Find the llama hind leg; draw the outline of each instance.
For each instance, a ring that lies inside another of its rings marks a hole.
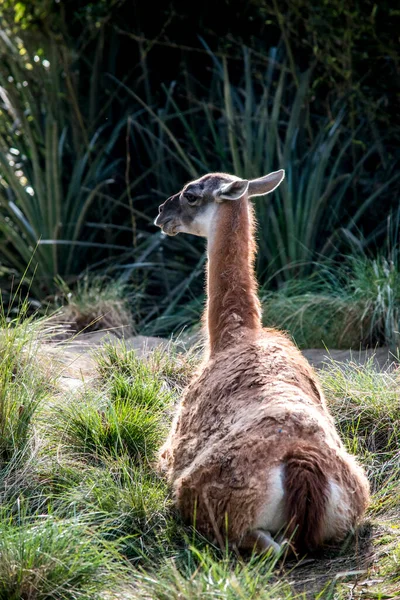
[[[241,549],[251,550],[255,550],[259,553],[265,553],[271,549],[273,550],[275,554],[279,554],[284,546],[276,542],[268,531],[264,531],[260,529],[256,529],[247,533],[243,539],[240,545]]]

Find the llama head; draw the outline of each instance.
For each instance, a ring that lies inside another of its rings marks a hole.
[[[221,205],[226,202],[234,202],[244,199],[246,202],[249,197],[266,195],[273,191],[281,182],[284,178],[284,170],[280,170],[253,180],[245,180],[229,174],[217,173],[208,174],[185,185],[181,191],[167,199],[159,208],[159,213],[154,224],[159,227],[168,235],[173,236],[180,232],[189,233],[199,236],[208,237],[217,217],[218,211]]]

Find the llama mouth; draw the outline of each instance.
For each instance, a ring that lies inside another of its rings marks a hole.
[[[163,233],[169,236],[175,236],[177,233],[176,227],[172,224],[173,219],[169,219],[169,220],[162,224],[161,227]]]

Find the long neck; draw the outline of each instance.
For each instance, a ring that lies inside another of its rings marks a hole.
[[[239,338],[244,329],[257,330],[261,328],[260,306],[257,294],[257,285],[254,274],[254,258],[255,252],[254,231],[254,220],[252,208],[245,196],[239,201],[228,201],[219,206],[216,222],[212,234],[208,242],[208,261],[207,278],[208,298],[206,314],[210,354],[223,349]]]

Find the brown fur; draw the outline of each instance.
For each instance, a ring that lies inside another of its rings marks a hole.
[[[246,539],[257,539],[257,531],[280,493],[279,473],[282,473],[283,511],[281,517],[279,505],[271,529],[286,531],[300,550],[313,549],[329,539],[340,540],[361,518],[368,503],[369,487],[363,471],[346,451],[336,431],[317,378],[312,368],[287,336],[275,330],[262,328],[253,265],[255,248],[253,214],[246,195],[239,201],[222,203],[218,209],[218,217],[212,243],[209,244],[207,323],[209,350],[207,357],[185,393],[169,436],[160,454],[160,468],[166,471],[173,488],[176,503],[184,518],[211,539],[221,543],[227,538],[230,543],[246,546]]]
[[[287,533],[300,550],[318,547],[323,541],[323,532],[322,527],[327,504],[328,481],[324,472],[319,449],[311,446],[296,444],[295,448],[288,452],[284,459],[286,465],[284,486],[286,490],[286,509]]]
[[[210,252],[208,268],[208,298],[206,316],[208,330],[210,351],[214,352],[230,343],[240,329],[245,328],[256,331],[260,329],[260,304],[256,294],[257,287],[253,266],[255,253],[254,232],[254,220],[252,214],[252,208],[245,198],[236,203],[233,202],[222,204],[220,210],[218,234]]]

